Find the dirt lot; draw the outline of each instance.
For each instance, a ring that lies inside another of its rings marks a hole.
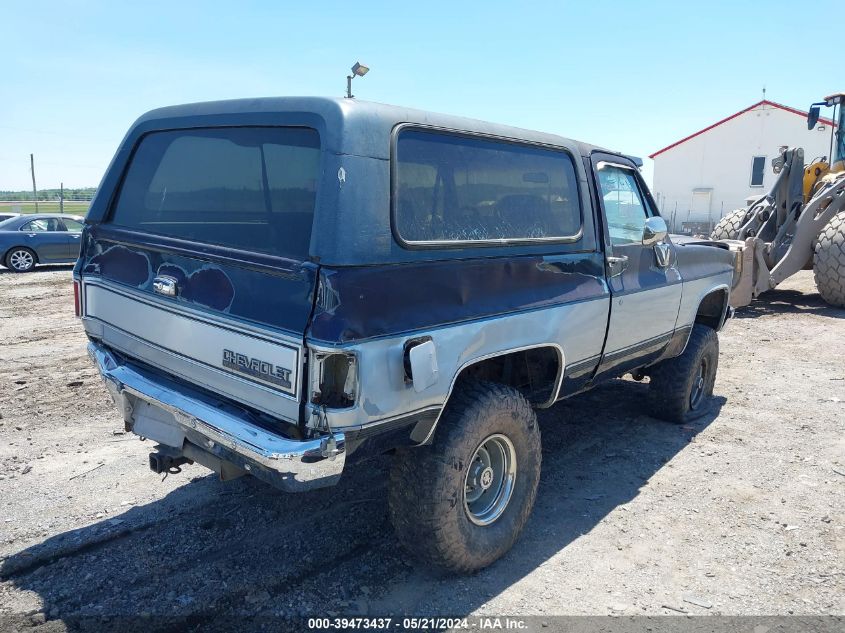
[[[246,614],[451,614],[771,614],[844,614],[845,598],[845,311],[828,308],[815,293],[811,275],[804,272],[736,317],[721,335],[722,354],[712,411],[695,425],[678,427],[644,416],[645,384],[619,380],[542,413],[543,475],[534,513],[520,541],[505,559],[473,577],[443,579],[417,566],[396,543],[387,518],[385,482],[387,458],[359,465],[336,488],[289,496],[246,478],[224,484],[197,465],[162,480],[146,468],[150,443],[122,433],[122,423],[85,354],[81,325],[74,319],[69,268],[20,275],[0,270],[0,616],[7,626],[63,630],[60,619],[83,615],[112,617],[127,614],[181,614],[196,628],[219,617]]]

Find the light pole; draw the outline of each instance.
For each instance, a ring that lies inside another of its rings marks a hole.
[[[347,76],[347,91],[346,98],[352,98],[355,96],[352,94],[351,87],[352,81],[355,76],[364,77],[370,69],[366,66],[356,62],[351,69],[353,73]]]

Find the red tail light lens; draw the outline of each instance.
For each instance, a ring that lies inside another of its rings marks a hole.
[[[75,314],[77,318],[81,316],[80,287],[80,283],[77,279],[73,281],[74,296],[74,300]]]

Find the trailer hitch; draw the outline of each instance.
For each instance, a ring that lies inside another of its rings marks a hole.
[[[169,447],[158,445],[155,452],[149,453],[149,465],[151,470],[157,474],[164,473],[165,477],[169,474],[177,474],[181,472],[181,465],[186,464],[192,464],[194,461],[186,457],[179,450]]]

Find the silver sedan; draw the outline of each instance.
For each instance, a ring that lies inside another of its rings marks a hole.
[[[56,214],[31,214],[14,217],[0,222],[0,263],[15,272],[26,272],[31,270],[38,264],[74,263],[78,257],[84,218],[79,216]]]

